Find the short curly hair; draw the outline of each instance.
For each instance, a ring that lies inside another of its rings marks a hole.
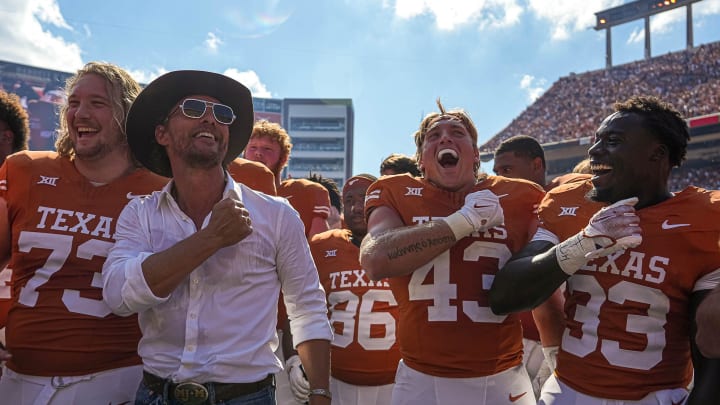
[[[673,166],[679,167],[685,159],[687,150],[687,146],[690,139],[689,131],[687,123],[679,112],[670,104],[662,101],[656,97],[650,96],[634,96],[623,102],[618,102],[613,105],[616,112],[631,113],[639,115],[643,120],[643,126],[663,144],[667,146],[669,151],[669,163]]]
[[[23,107],[20,100],[17,95],[0,90],[0,120],[6,123],[9,130],[13,132],[12,153],[28,149],[29,130],[29,117],[26,111]]]
[[[254,124],[250,139],[255,138],[267,138],[276,142],[280,145],[280,160],[285,162],[283,166],[275,169],[275,173],[276,178],[279,178],[280,174],[289,161],[289,158],[292,148],[291,138],[287,132],[283,127],[276,123],[271,122],[267,120],[261,119]]]

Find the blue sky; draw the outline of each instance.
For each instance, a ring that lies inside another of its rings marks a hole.
[[[411,135],[425,114],[436,109],[434,100],[440,96],[446,107],[467,109],[478,127],[481,144],[504,128],[559,77],[605,67],[605,33],[591,28],[595,23],[594,12],[628,2],[620,0],[212,0],[205,1],[167,0],[4,0],[0,6],[0,59],[70,72],[91,60],[107,60],[128,69],[138,81],[147,82],[167,71],[182,69],[201,69],[227,74],[248,86],[256,97],[293,98],[351,98],[355,109],[355,151],[353,172],[377,173],[381,160],[391,152],[415,153]],[[651,17],[652,49],[653,56],[685,48],[685,7]],[[643,58],[643,21],[637,21],[613,28],[613,63],[619,64]],[[720,0],[704,0],[693,5],[695,45],[720,40]]]

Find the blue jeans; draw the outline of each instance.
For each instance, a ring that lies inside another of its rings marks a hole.
[[[208,390],[209,396],[205,404],[214,405],[276,405],[275,392],[275,386],[271,385],[260,390],[254,393],[238,397],[225,401],[215,401],[215,393],[212,387]],[[141,382],[136,394],[135,405],[183,405],[175,400],[171,400],[167,399],[167,395],[162,392],[153,392]]]

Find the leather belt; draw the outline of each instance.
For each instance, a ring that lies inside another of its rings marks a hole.
[[[191,405],[204,404],[208,398],[208,392],[212,387],[216,401],[228,401],[235,398],[257,392],[269,386],[274,385],[274,376],[271,374],[262,380],[250,383],[220,383],[216,382],[198,383],[190,381],[186,382],[175,383],[167,379],[162,378],[147,372],[143,370],[143,383],[151,390],[157,393],[163,393],[165,388],[165,384],[167,384],[168,399],[177,401],[184,404]]]

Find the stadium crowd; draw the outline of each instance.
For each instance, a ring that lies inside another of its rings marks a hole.
[[[700,167],[685,167],[675,168],[671,173],[669,183],[670,189],[679,191],[691,185],[708,189],[720,189],[720,163],[713,163],[709,165]]]
[[[579,74],[571,74],[558,80],[540,97],[506,127],[481,147],[482,152],[491,152],[505,139],[521,134],[535,137],[542,144],[591,136],[597,128],[597,123],[611,111],[614,102],[639,94],[654,95],[670,103],[687,118],[717,112],[720,104],[720,41],[685,50],[595,71]]]

